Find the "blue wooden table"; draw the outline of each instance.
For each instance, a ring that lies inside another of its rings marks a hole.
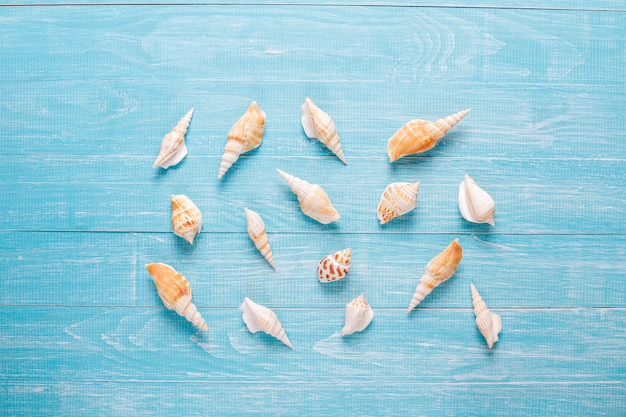
[[[38,2],[6,0],[0,7],[0,213],[0,413],[4,416],[237,416],[241,415],[314,416],[617,416],[626,415],[626,1],[511,1],[504,5],[492,0],[432,2],[399,0],[387,3],[345,0],[342,4],[228,1],[212,2]],[[467,108],[473,109],[431,152],[388,163],[386,140],[410,119],[434,120]],[[169,263],[190,280],[194,301],[211,329],[206,334],[164,307],[144,266],[152,261]],[[254,99],[268,115],[262,146],[242,156],[221,181],[216,177],[228,130]],[[458,272],[408,315],[405,310],[427,262],[457,237],[465,252]],[[276,168],[324,186],[342,218],[326,227],[304,216]],[[344,165],[319,142],[306,137],[300,124],[300,106],[307,95],[335,119],[348,164]],[[496,199],[496,226],[468,223],[458,214],[457,187],[467,173]],[[417,209],[381,227],[375,213],[384,186],[395,181],[421,182]],[[269,335],[248,333],[238,308],[245,296],[276,311],[293,345],[293,351]],[[188,155],[179,166],[165,170],[151,168],[162,138],[192,106],[196,110],[187,134]],[[193,246],[172,234],[170,194],[188,194],[204,214],[204,228]],[[489,307],[503,318],[501,339],[490,351],[474,323],[469,284],[473,281]],[[314,276],[318,260],[346,246],[354,250],[349,278],[336,284],[321,285]],[[341,337],[345,304],[363,292],[374,309],[376,318],[364,332]],[[243,207],[259,212],[265,221],[278,270],[272,270],[248,238]]]

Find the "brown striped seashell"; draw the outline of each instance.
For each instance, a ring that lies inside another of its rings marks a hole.
[[[323,257],[318,264],[317,271],[317,275],[320,282],[325,283],[341,280],[346,277],[350,269],[352,249],[351,248],[347,248],[334,253]]]
[[[306,181],[277,169],[280,176],[287,182],[291,189],[296,195],[303,213],[323,224],[328,224],[338,220],[341,217],[332,204],[328,196],[325,192],[319,185],[310,183]]]
[[[247,228],[248,234],[255,246],[261,253],[272,267],[276,270],[274,259],[270,248],[269,241],[266,231],[264,222],[259,214],[254,211],[249,209],[246,207],[244,210],[247,222]]]
[[[396,182],[388,185],[385,189],[381,197],[378,207],[378,217],[380,224],[384,224],[388,222],[393,218],[398,217],[407,213],[414,209],[417,205],[418,190],[420,182],[413,183],[403,182]]]
[[[195,236],[201,231],[202,225],[202,214],[196,205],[185,195],[171,195],[172,213],[172,227],[174,234],[193,244]]]
[[[325,112],[320,109],[313,103],[311,99],[307,97],[301,107],[302,116],[301,121],[304,131],[309,138],[315,138],[325,145],[345,164],[347,164],[336,129],[333,119]]]
[[[478,186],[475,182],[469,175],[465,175],[464,179],[459,187],[458,203],[462,217],[468,221],[475,223],[487,223],[495,227],[495,201],[488,193]]]
[[[289,347],[293,349],[293,347],[275,313],[270,309],[264,306],[255,303],[245,296],[243,303],[239,307],[243,314],[242,317],[249,331],[254,334],[259,331],[262,331],[274,337],[282,342]]]
[[[473,284],[470,282],[473,306],[476,318],[475,322],[478,329],[485,339],[490,350],[499,339],[498,336],[502,329],[502,324],[500,316],[498,314],[490,312],[487,308],[485,303]]]
[[[371,322],[374,316],[374,312],[369,304],[365,299],[363,293],[360,296],[354,299],[346,305],[344,324],[341,332],[343,336],[349,335],[355,332],[363,331]]]

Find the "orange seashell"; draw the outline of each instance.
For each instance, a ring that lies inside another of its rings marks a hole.
[[[244,210],[247,222],[247,228],[248,234],[255,246],[261,253],[271,266],[276,269],[274,260],[269,243],[269,239],[265,229],[265,225],[259,214],[254,211],[244,207]]]
[[[298,199],[302,212],[312,218],[323,224],[328,224],[338,220],[341,216],[333,206],[326,192],[318,184],[312,184],[305,180],[299,178],[277,169],[279,174],[288,184]]]
[[[307,136],[318,140],[329,148],[344,164],[347,164],[336,129],[335,123],[329,115],[320,109],[313,103],[311,99],[307,97],[301,108],[302,115],[301,120],[302,126]]]
[[[174,234],[186,240],[191,244],[193,244],[195,236],[201,231],[202,225],[202,217],[201,213],[195,204],[185,195],[171,195],[172,211],[172,227]]]
[[[381,224],[385,224],[394,218],[405,214],[413,210],[417,205],[418,190],[420,182],[413,183],[403,182],[396,182],[388,185],[381,196],[378,208],[378,218]]]

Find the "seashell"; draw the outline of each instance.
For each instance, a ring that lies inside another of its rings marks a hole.
[[[453,276],[457,269],[462,257],[462,249],[458,242],[458,237],[449,246],[436,256],[428,263],[412,298],[408,311],[411,311],[436,287]]]
[[[252,301],[246,296],[243,303],[239,307],[243,314],[243,319],[249,331],[253,334],[261,330],[266,333],[276,338],[292,349],[293,347],[275,313],[267,307],[257,304]]]
[[[291,189],[296,195],[303,213],[323,224],[327,224],[336,221],[341,217],[333,206],[329,198],[323,189],[319,185],[313,184],[277,169],[277,171],[283,179],[287,182]]]
[[[330,116],[315,105],[310,98],[307,97],[301,107],[302,116],[301,121],[304,131],[309,138],[315,138],[325,145],[345,164],[347,164],[336,129],[334,122]]]
[[[177,311],[175,312],[184,317],[200,330],[208,331],[208,326],[198,311],[196,307],[191,301],[191,289],[187,279],[170,266],[162,263],[150,263],[146,267],[154,282],[161,300],[168,309]]]
[[[273,268],[276,269],[274,259],[270,248],[269,241],[265,228],[265,224],[259,214],[254,211],[247,208],[244,209],[246,217],[248,234],[255,246],[261,253]]]
[[[351,248],[347,248],[324,257],[320,261],[317,268],[317,273],[319,281],[323,283],[326,283],[340,280],[345,278],[350,270],[351,256],[352,251]]]
[[[463,218],[474,223],[487,223],[495,227],[495,202],[491,196],[476,184],[474,180],[469,175],[465,175],[464,179],[459,186],[458,202],[460,211]]]
[[[363,331],[371,322],[374,316],[374,312],[371,308],[369,304],[364,298],[364,294],[361,294],[360,296],[354,299],[346,305],[346,310],[345,315],[344,326],[341,331],[342,335],[349,335],[355,332]]]
[[[413,183],[403,182],[396,182],[388,185],[383,192],[378,207],[378,217],[380,224],[384,224],[395,218],[407,213],[414,209],[417,205],[418,190],[420,182]]]
[[[202,214],[196,205],[185,195],[171,195],[172,211],[172,227],[174,234],[186,240],[191,244],[193,244],[195,236],[201,231],[202,225]]]
[[[222,157],[218,175],[218,179],[221,179],[230,167],[236,162],[240,155],[260,146],[264,129],[266,114],[260,109],[255,101],[253,101],[246,112],[232,127],[228,133],[227,140]]]
[[[405,156],[424,152],[433,148],[437,143],[450,130],[464,117],[469,113],[470,109],[466,109],[453,115],[438,120],[434,122],[425,121],[417,119],[410,121],[398,130],[388,141],[387,148],[390,162],[393,162]]]
[[[487,308],[482,298],[472,283],[470,283],[472,297],[472,301],[476,318],[476,325],[486,341],[489,349],[493,348],[493,344],[499,340],[498,335],[502,329],[502,324],[500,316],[498,314],[490,312]]]
[[[185,143],[185,136],[195,108],[191,108],[188,112],[169,133],[165,135],[160,146],[159,154],[153,165],[153,168],[160,167],[166,169],[179,163],[188,153]]]

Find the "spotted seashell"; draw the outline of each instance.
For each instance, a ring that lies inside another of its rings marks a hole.
[[[264,306],[255,303],[245,296],[243,303],[239,307],[243,314],[242,317],[249,331],[254,334],[259,331],[262,331],[276,338],[292,349],[293,347],[275,313],[270,309]]]
[[[488,193],[478,186],[475,182],[469,175],[465,175],[464,179],[459,187],[458,203],[462,217],[467,220],[474,223],[487,223],[495,227],[495,201]]]
[[[363,331],[371,322],[374,316],[374,312],[369,304],[365,299],[363,293],[360,296],[354,299],[346,305],[344,325],[341,332],[345,336],[357,332]]]
[[[202,225],[202,215],[200,211],[190,198],[185,195],[171,195],[172,213],[172,227],[174,234],[193,244],[195,236],[201,231]]]
[[[248,234],[255,246],[261,253],[272,267],[276,270],[274,259],[270,248],[269,241],[265,228],[265,225],[260,215],[254,211],[244,207],[247,223],[247,228]]]
[[[350,248],[346,248],[325,257],[320,260],[317,269],[318,278],[320,282],[325,283],[341,280],[346,277],[350,269],[352,249]]]
[[[307,97],[301,108],[302,115],[301,120],[303,128],[307,136],[318,140],[325,145],[345,164],[347,163],[344,155],[334,122],[330,116],[315,105],[310,98]]]
[[[303,213],[323,224],[328,224],[338,220],[341,216],[333,206],[327,194],[319,185],[310,183],[306,181],[277,169],[280,176],[287,182],[291,189],[296,195]]]
[[[385,189],[381,197],[378,208],[378,217],[380,224],[384,224],[395,218],[407,213],[414,209],[417,205],[418,190],[420,182],[413,183],[403,182],[396,182],[388,185]]]
[[[160,148],[159,154],[153,165],[153,168],[160,167],[166,169],[179,163],[188,153],[185,143],[185,136],[195,108],[191,108],[188,112],[169,133],[164,136]]]
[[[480,332],[486,340],[489,349],[493,348],[493,344],[499,340],[498,336],[502,329],[502,324],[500,316],[498,314],[490,312],[487,308],[482,298],[472,283],[470,283],[471,289],[473,307],[476,318],[476,325]]]

